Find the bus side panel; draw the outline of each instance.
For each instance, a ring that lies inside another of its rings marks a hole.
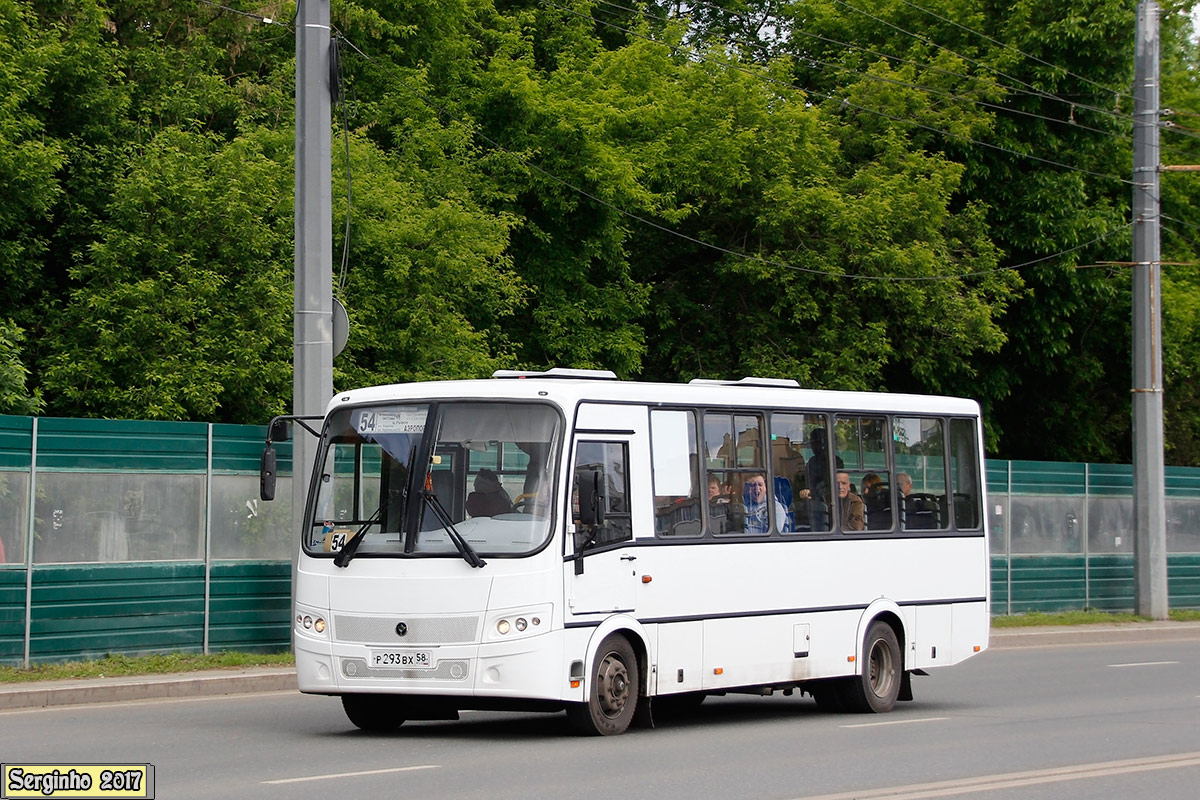
[[[989,641],[990,624],[989,603],[956,604],[953,608],[953,625],[955,636],[955,644],[951,663],[957,663],[987,649]]]
[[[795,618],[791,614],[733,619],[712,619],[704,621],[704,688],[709,690],[742,686],[749,686],[808,677],[807,660],[796,658],[793,650]]]
[[[906,669],[939,667],[953,663],[953,644],[954,638],[952,609],[950,605],[919,606],[916,611],[916,626],[913,632],[911,647],[912,663],[905,663]]]
[[[703,622],[692,621],[657,625],[657,694],[667,694],[702,690],[704,686],[703,677],[704,635]]]

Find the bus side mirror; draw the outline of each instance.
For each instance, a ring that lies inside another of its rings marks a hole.
[[[269,427],[268,442],[285,441],[291,440],[292,425],[289,420],[276,418],[272,420]]]
[[[605,500],[604,493],[605,477],[602,469],[581,469],[576,474],[576,484],[579,504],[574,569],[576,576],[584,573],[583,557],[586,550],[596,539],[605,517]]]
[[[260,461],[260,498],[264,501],[271,501],[275,499],[277,460],[276,451],[272,445],[268,444],[263,450]]]
[[[604,474],[602,470],[596,469],[584,469],[577,472],[577,484],[579,488],[579,520],[582,525],[593,527],[603,525],[605,515]]]

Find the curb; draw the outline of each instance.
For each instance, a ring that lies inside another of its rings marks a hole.
[[[1156,622],[1112,624],[1096,624],[1073,626],[1057,626],[991,629],[989,645],[990,649],[1004,649],[1096,645],[1120,643],[1139,643],[1189,641],[1200,641],[1200,622],[1165,622]]]
[[[63,706],[167,698],[203,697],[298,690],[295,668],[269,668],[249,670],[217,670],[156,676],[133,676],[125,678],[100,678],[87,680],[34,682],[27,684],[11,684],[0,686],[0,710]]]

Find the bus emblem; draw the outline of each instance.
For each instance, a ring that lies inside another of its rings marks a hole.
[[[403,637],[407,635],[408,629],[408,625],[404,622],[398,622],[395,628],[395,630],[398,636]]]

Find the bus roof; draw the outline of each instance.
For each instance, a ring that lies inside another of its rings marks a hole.
[[[977,417],[980,412],[978,403],[970,399],[932,395],[804,389],[794,382],[749,377],[736,381],[695,380],[689,383],[655,383],[618,380],[612,372],[593,370],[552,370],[544,373],[511,371],[501,371],[491,378],[403,383],[361,388],[336,393],[329,403],[328,412],[342,406],[431,399],[444,400],[545,399],[568,409],[580,402],[635,403],[656,406],[737,407],[742,406],[776,409],[868,411],[956,414]]]

